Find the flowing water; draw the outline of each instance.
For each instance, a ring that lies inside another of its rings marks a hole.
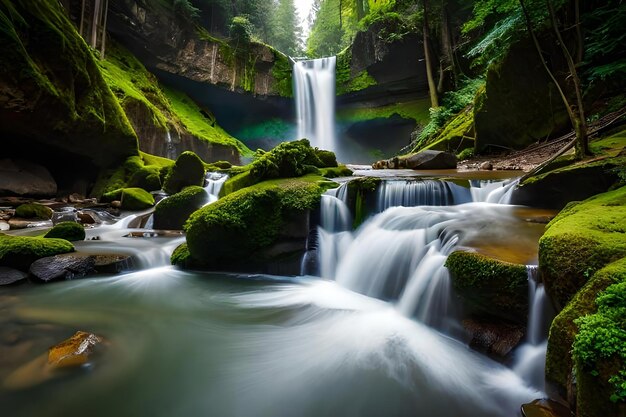
[[[298,61],[293,64],[294,93],[295,97],[298,129],[298,138],[308,138],[313,146],[328,150],[337,151],[335,124],[335,73],[336,57],[328,57],[319,59]]]

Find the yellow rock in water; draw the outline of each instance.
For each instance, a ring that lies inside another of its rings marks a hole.
[[[94,346],[103,340],[94,334],[80,331],[77,331],[73,336],[57,345],[50,348],[48,352],[48,364],[55,368],[60,368],[78,366],[85,364]]]

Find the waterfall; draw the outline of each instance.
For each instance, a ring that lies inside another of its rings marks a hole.
[[[538,267],[535,265],[527,265],[528,274],[529,294],[529,308],[526,338],[524,344],[519,347],[515,353],[515,361],[513,365],[513,370],[525,381],[535,387],[543,389],[545,384],[544,380],[545,370],[545,359],[547,348],[547,340],[549,324],[554,316],[554,311],[553,311],[543,285],[538,279]]]
[[[382,182],[378,188],[377,193],[377,211],[382,212],[391,207],[401,206],[410,207],[423,205],[440,206],[466,203],[472,201],[472,196],[469,189],[444,180],[388,180]]]
[[[500,181],[470,181],[472,201],[502,204],[509,204],[511,199],[512,194],[516,186],[519,182],[519,178],[514,180]]]
[[[205,179],[205,184],[206,184],[204,188],[207,193],[208,197],[208,201],[206,205],[213,203],[219,199],[219,194],[223,185],[229,177],[227,174],[216,172],[207,172]]]
[[[294,63],[293,68],[294,91],[298,124],[298,138],[308,138],[313,146],[329,150],[336,151],[335,132],[335,72],[336,56],[312,60],[298,61]]]
[[[169,159],[176,159],[176,148],[172,141],[172,139],[171,134],[169,130],[167,130],[166,135],[166,157]]]

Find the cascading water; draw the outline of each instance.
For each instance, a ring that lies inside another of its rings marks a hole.
[[[298,138],[308,138],[313,146],[328,150],[337,151],[337,145],[335,139],[335,72],[336,56],[311,60],[307,60],[294,62],[293,69],[294,90],[296,103],[296,109],[298,124]]]
[[[513,369],[521,378],[534,386],[542,389],[544,388],[545,360],[547,345],[548,327],[554,314],[543,284],[538,279],[538,267],[534,265],[527,265],[528,274],[529,294],[529,309],[526,339],[523,345],[519,347],[515,353],[515,361]]]
[[[208,195],[208,200],[207,204],[211,204],[219,199],[219,194],[223,185],[229,177],[227,174],[216,172],[207,172],[205,180],[205,184],[206,184],[204,188]]]
[[[172,140],[171,134],[169,130],[168,130],[166,134],[166,157],[170,159],[176,159],[177,155],[176,154],[176,148]]]

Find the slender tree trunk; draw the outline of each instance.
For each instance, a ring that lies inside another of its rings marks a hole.
[[[584,51],[584,39],[582,34],[582,30],[580,18],[580,0],[574,0],[575,14],[575,20],[578,46],[577,51],[577,64],[581,63],[583,59]]]
[[[444,0],[442,7],[442,13],[441,17],[442,21],[441,26],[441,33],[443,56],[445,67],[445,72],[448,72],[452,74],[452,80],[455,86],[459,75],[459,73],[454,55],[454,51],[452,39],[452,34],[449,22],[449,18],[447,6],[447,1]]]
[[[577,73],[576,66],[570,53],[564,42],[558,27],[555,11],[550,0],[546,1],[550,14],[552,25],[562,52],[565,57],[574,87],[576,96],[577,108],[574,126],[577,138],[576,151],[578,158],[590,154],[588,143],[587,125],[585,115],[581,84]]]
[[[106,30],[108,14],[108,0],[104,0],[104,14],[102,27],[101,34],[102,38],[101,39],[101,54],[100,58],[103,59],[105,58],[106,40]]]
[[[91,23],[92,23],[91,30],[91,41],[90,43],[92,48],[96,48],[97,42],[98,27],[100,16],[101,0],[95,0],[95,3]]]
[[[423,35],[424,53],[427,79],[428,83],[431,102],[431,106],[434,108],[439,107],[437,88],[434,78],[433,69],[432,65],[433,65],[431,53],[428,17],[428,4],[427,0],[423,0]]]
[[[87,0],[82,0],[81,13],[80,20],[79,31],[80,35],[84,37],[83,29],[84,27],[84,21],[85,5],[85,1]]]
[[[364,5],[363,2],[365,0],[355,0],[356,4],[356,6],[357,20],[360,21],[365,15]]]
[[[577,126],[578,128],[577,115],[573,111],[567,98],[564,92],[554,75],[545,62],[539,43],[532,26],[532,22],[524,3],[524,0],[519,0],[520,5],[526,22],[527,29],[530,34],[540,60],[546,72],[556,87],[565,107],[573,127],[576,132],[578,132]],[[579,157],[578,152],[577,148],[577,157]]]
[[[342,0],[339,0],[339,28],[342,29],[342,22],[343,24],[342,18],[342,14],[343,4]]]

